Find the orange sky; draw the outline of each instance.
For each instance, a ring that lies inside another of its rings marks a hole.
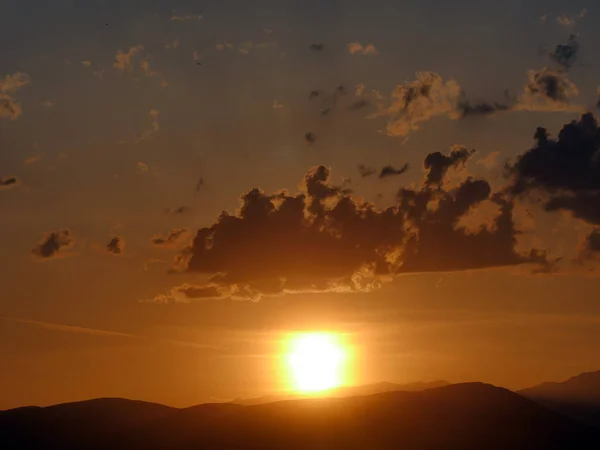
[[[0,409],[29,404],[46,404],[103,396],[130,397],[180,406],[264,394],[289,387],[278,355],[282,336],[293,330],[332,330],[346,334],[357,352],[355,382],[446,380],[453,382],[480,380],[514,389],[598,368],[600,306],[597,301],[600,210],[597,125],[594,120],[600,74],[592,61],[600,41],[593,10],[583,13],[585,1],[566,6],[554,1],[486,5],[470,0],[449,4],[440,0],[420,2],[355,2],[228,1],[200,7],[194,2],[99,1],[93,6],[31,0],[0,5],[0,231],[4,237],[0,267]]]

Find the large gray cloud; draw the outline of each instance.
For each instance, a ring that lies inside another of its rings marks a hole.
[[[396,205],[382,210],[371,203],[356,199],[339,187],[331,184],[331,170],[324,166],[313,167],[305,176],[299,193],[279,192],[268,194],[255,187],[241,197],[241,210],[236,214],[222,212],[214,224],[198,230],[192,245],[182,253],[174,270],[208,275],[208,282],[189,289],[176,289],[178,299],[194,293],[203,298],[218,292],[220,297],[234,297],[256,299],[263,295],[278,295],[297,292],[362,292],[371,290],[403,273],[463,270],[528,263],[546,264],[545,255],[534,248],[520,253],[516,250],[518,233],[512,217],[513,203],[508,198],[493,193],[487,180],[469,178],[452,189],[444,189],[441,182],[434,185],[431,180],[439,180],[440,167],[449,166],[444,158],[428,155],[424,180],[418,188],[403,188],[398,191]],[[485,201],[497,204],[498,214],[487,222],[468,230],[461,226],[461,218]],[[455,147],[449,155],[441,155],[457,163],[457,151]]]
[[[545,128],[538,128],[534,134],[535,145],[519,157],[514,164],[507,168],[512,178],[511,192],[518,195],[539,192],[544,194],[544,206],[548,211],[561,210],[570,211],[575,216],[593,224],[600,224],[600,128],[593,114],[587,113],[563,127],[556,138],[552,138]]]

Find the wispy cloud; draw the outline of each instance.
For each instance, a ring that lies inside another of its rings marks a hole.
[[[139,161],[141,162],[137,162],[136,167],[136,173],[141,174],[149,173],[148,172],[148,166],[146,163]]]
[[[136,45],[131,47],[126,52],[121,49],[118,50],[115,58],[115,62],[113,63],[113,67],[121,71],[126,72],[133,72],[135,67],[134,63],[136,58],[145,48],[141,45]]]
[[[221,347],[212,345],[193,342],[145,336],[121,332],[85,327],[61,324],[57,323],[33,320],[14,317],[0,317],[1,321],[16,323],[41,328],[52,331],[80,334],[112,338],[121,338],[169,344],[180,346],[218,350],[223,348]]]
[[[579,19],[583,19],[587,14],[587,9],[583,8],[580,12],[573,16],[568,15],[564,14],[557,16],[557,23],[562,26],[568,28],[575,26],[578,20]]]
[[[151,128],[147,130],[135,140],[136,144],[147,138],[151,135],[159,131],[160,129],[159,122],[159,118],[160,112],[156,109],[151,109],[149,113],[151,118]]]
[[[151,69],[150,60],[150,56],[144,52],[144,47],[141,45],[136,45],[131,47],[130,47],[128,51],[118,50],[115,56],[115,61],[113,64],[113,68],[130,75],[142,75],[148,77],[156,77],[161,80],[161,86],[167,88],[168,84],[158,71]]]

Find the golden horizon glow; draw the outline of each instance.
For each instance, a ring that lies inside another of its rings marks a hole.
[[[290,376],[292,387],[297,393],[316,393],[342,386],[345,382],[346,375],[345,371],[348,352],[336,333],[316,332],[294,334],[289,341],[289,347],[286,353],[286,361]]]

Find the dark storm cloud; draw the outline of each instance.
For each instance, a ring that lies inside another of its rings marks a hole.
[[[10,177],[0,178],[0,189],[9,189],[14,187],[18,185],[20,183],[19,182],[18,178],[14,177]]]
[[[180,246],[187,238],[189,234],[189,230],[186,228],[172,229],[166,236],[157,235],[151,238],[151,243],[156,246],[167,248],[176,248]]]
[[[465,164],[469,157],[473,154],[475,150],[471,150],[465,147],[459,146],[453,146],[449,154],[447,155],[440,152],[429,153],[424,160],[424,167],[428,172],[426,176],[426,185],[430,186],[442,184],[444,176],[449,168]]]
[[[535,145],[519,157],[515,163],[507,168],[512,180],[511,191],[517,195],[542,191],[546,194],[544,201],[546,210],[564,210],[572,212],[575,216],[593,224],[600,224],[600,129],[593,114],[587,113],[563,127],[556,138],[552,138],[545,128],[539,127],[534,135]]]
[[[107,244],[105,248],[107,252],[117,255],[122,254],[124,250],[125,243],[122,237],[112,237],[108,244]]]
[[[568,70],[572,67],[576,60],[580,49],[580,46],[576,39],[576,35],[570,34],[567,44],[558,44],[553,51],[549,53],[549,57],[560,66],[566,70]]]
[[[311,44],[309,48],[311,50],[317,52],[322,52],[324,49],[324,44],[320,43],[318,44]]]
[[[397,169],[390,165],[384,166],[381,170],[379,174],[379,178],[382,179],[388,177],[404,174],[409,168],[409,163],[405,163],[401,168]]]
[[[61,256],[61,251],[70,248],[74,243],[74,239],[70,230],[68,229],[64,229],[58,231],[47,233],[40,243],[31,250],[32,254],[41,259],[46,259],[55,258]]]
[[[359,164],[357,167],[358,173],[359,171],[360,176],[364,178],[372,175],[376,173],[376,169],[373,168],[363,164]]]
[[[308,132],[304,134],[305,141],[309,144],[313,144],[316,140],[316,135],[312,132]]]
[[[363,292],[371,290],[403,273],[462,270],[527,263],[547,264],[543,252],[532,249],[523,254],[516,252],[518,231],[512,218],[513,204],[510,200],[492,192],[488,182],[470,177],[454,188],[447,190],[424,182],[419,188],[403,188],[398,191],[396,206],[380,209],[368,202],[354,198],[340,187],[332,185],[330,169],[324,166],[316,166],[306,174],[297,194],[283,192],[268,194],[256,188],[243,195],[239,212],[234,215],[223,211],[213,225],[198,230],[192,245],[181,254],[174,271],[206,274],[210,277],[207,285],[196,286],[200,298],[206,293],[248,299],[257,299],[264,295],[279,295],[298,292]],[[467,230],[461,226],[460,219],[484,201],[493,202],[498,208],[497,215],[474,229]],[[468,157],[455,147],[445,159],[430,155],[426,180],[436,180],[444,176],[441,167],[448,167]]]

